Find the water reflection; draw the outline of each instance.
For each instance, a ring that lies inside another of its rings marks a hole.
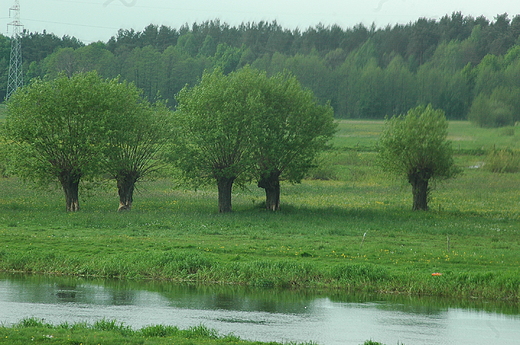
[[[459,301],[403,296],[347,295],[339,291],[322,293],[304,290],[297,291],[256,289],[239,286],[206,286],[152,282],[141,282],[90,280],[75,278],[14,275],[0,275],[0,322],[11,324],[25,317],[39,317],[51,323],[93,321],[103,318],[115,319],[136,328],[152,324],[169,324],[185,328],[202,323],[223,333],[233,333],[245,339],[268,341],[314,341],[321,344],[361,344],[368,338],[389,344],[451,344],[462,343],[483,344],[496,343],[498,338],[504,344],[513,343],[520,338],[520,320],[518,304],[496,303],[477,301]]]

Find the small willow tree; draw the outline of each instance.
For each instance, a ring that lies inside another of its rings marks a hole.
[[[387,119],[381,136],[379,140],[379,163],[383,170],[406,178],[412,187],[413,201],[413,210],[428,210],[428,200],[431,189],[431,181],[451,178],[457,175],[460,171],[454,164],[451,142],[446,140],[448,124],[443,111],[433,109],[429,104],[427,107],[421,106],[409,110],[407,114]]]

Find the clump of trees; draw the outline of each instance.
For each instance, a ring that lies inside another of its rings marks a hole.
[[[34,79],[31,84],[16,91],[8,101],[8,113],[4,128],[4,138],[8,144],[12,172],[22,178],[42,183],[58,182],[64,191],[67,211],[79,211],[79,188],[81,181],[90,181],[108,176],[116,181],[119,198],[119,211],[132,209],[134,187],[140,179],[156,171],[170,159],[184,172],[184,177],[196,185],[217,181],[219,212],[231,212],[231,196],[233,183],[249,183],[254,180],[266,191],[266,208],[275,211],[280,207],[280,179],[298,183],[313,165],[317,154],[324,149],[335,130],[332,108],[328,105],[318,105],[312,92],[303,88],[294,76],[287,73],[270,77],[264,72],[246,67],[226,75],[221,68],[205,73],[200,83],[193,88],[185,87],[178,95],[178,109],[174,114],[162,103],[150,104],[134,84],[112,79],[103,79],[97,72],[77,73],[70,76],[62,74],[51,80]]]
[[[140,31],[122,29],[106,42],[95,42],[87,45],[67,36],[60,38],[48,33],[23,33],[22,41],[25,81],[35,77],[54,76],[63,72],[70,76],[81,71],[97,70],[104,78],[120,77],[136,85],[150,102],[155,102],[157,94],[161,94],[172,108],[177,104],[174,97],[186,84],[195,85],[206,69],[221,68],[227,74],[246,65],[265,71],[270,77],[288,69],[305,88],[312,90],[321,104],[331,103],[337,118],[378,118],[401,114],[420,104],[429,104],[444,111],[448,119],[470,119],[480,126],[499,126],[519,121],[516,100],[520,99],[520,16],[510,17],[504,13],[490,20],[484,17],[472,17],[456,12],[436,20],[422,18],[405,25],[396,25],[379,28],[360,25],[349,28],[319,25],[301,30],[288,30],[273,22],[245,23],[234,27],[216,20],[174,28],[150,25]],[[0,35],[0,98],[4,100],[9,58],[10,38]],[[497,88],[507,88],[509,96]]]
[[[171,128],[168,123],[167,110],[160,106],[153,106],[142,99],[140,91],[132,84],[122,83],[117,79],[104,79],[94,72],[76,74],[70,77],[63,75],[51,80],[34,79],[29,86],[18,89],[9,99],[4,134],[10,148],[12,171],[23,178],[41,183],[58,182],[64,191],[67,211],[78,211],[80,207],[78,194],[80,182],[95,179],[104,174],[108,174],[116,180],[120,198],[120,210],[130,209],[135,182],[157,167],[157,156],[166,139],[165,135]]]
[[[419,106],[408,111],[405,115],[395,116],[387,120],[378,144],[380,166],[386,171],[405,178],[412,186],[413,203],[412,210],[428,210],[428,199],[431,189],[431,181],[446,179],[456,176],[461,171],[454,164],[451,142],[446,140],[448,123],[442,110],[436,110],[429,104],[428,106]]]
[[[288,74],[280,74],[269,78],[266,73],[246,67],[226,76],[220,68],[205,74],[199,84],[192,88],[186,87],[177,95],[178,107],[176,114],[176,122],[179,132],[179,141],[182,148],[178,151],[177,162],[184,172],[185,178],[197,184],[217,181],[219,212],[231,212],[231,189],[235,182],[243,183],[253,180],[258,181],[258,186],[265,189],[267,209],[275,211],[280,208],[280,178],[299,183],[306,172],[311,168],[317,153],[324,149],[326,143],[334,134],[333,112],[330,106],[319,105],[310,91],[303,89],[295,77]]]

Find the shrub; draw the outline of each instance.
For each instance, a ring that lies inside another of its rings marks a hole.
[[[520,171],[520,154],[516,151],[511,150],[507,149],[502,149],[500,150],[494,150],[489,152],[485,160],[484,168],[489,171],[496,173],[515,173]]]

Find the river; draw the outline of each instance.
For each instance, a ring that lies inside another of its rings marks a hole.
[[[136,329],[155,324],[172,325],[185,328],[202,324],[223,334],[232,333],[244,339],[262,341],[293,342],[313,342],[324,345],[349,344],[358,345],[369,339],[390,345],[399,344],[412,345],[477,344],[520,344],[520,316],[518,305],[489,303],[476,301],[451,301],[439,299],[397,296],[349,295],[338,291],[326,294],[309,291],[293,291],[249,288],[237,286],[210,286],[149,282],[90,280],[75,278],[0,274],[0,322],[9,326],[27,317],[35,317],[54,324],[65,322],[94,322],[101,319],[114,319]]]

